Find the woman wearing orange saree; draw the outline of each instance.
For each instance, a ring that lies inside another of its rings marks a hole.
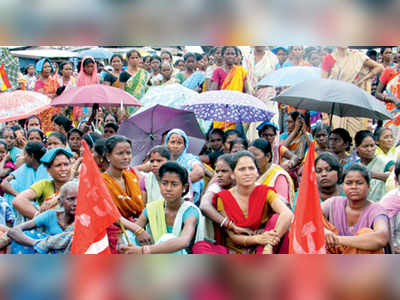
[[[139,226],[134,223],[134,219],[140,216],[144,208],[144,204],[137,175],[132,172],[127,170],[132,160],[132,148],[130,140],[121,136],[116,135],[106,139],[106,148],[107,152],[106,157],[110,164],[106,172],[102,174],[103,179],[109,190],[115,204],[122,216],[121,221],[125,228],[135,233],[140,244],[141,243],[151,240],[150,236]],[[118,222],[107,229],[111,253],[115,254],[119,253],[116,249],[118,240],[121,234],[121,231]]]
[[[50,75],[55,71],[54,67],[51,62],[49,58],[44,58],[36,64],[36,70],[39,74],[39,79],[36,80],[34,87],[34,91],[39,92],[45,94],[51,98],[53,98],[56,96],[56,92],[59,87],[57,80]],[[42,125],[42,129],[45,134],[53,130],[51,119],[54,115],[61,113],[61,108],[53,107],[46,110],[39,114],[39,116]]]

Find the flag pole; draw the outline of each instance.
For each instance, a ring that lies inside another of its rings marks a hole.
[[[125,227],[122,222],[120,218],[119,220],[119,224],[124,235],[128,243],[128,246],[132,246],[132,243],[131,243],[126,231]]]

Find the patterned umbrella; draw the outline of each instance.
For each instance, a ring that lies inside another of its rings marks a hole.
[[[9,80],[12,87],[6,91],[11,91],[17,89],[18,85],[18,74],[20,66],[19,65],[19,60],[11,54],[8,48],[0,48],[0,66],[3,62],[4,64],[4,68],[7,74]]]
[[[8,121],[24,119],[32,115],[37,114],[49,108],[50,106],[51,99],[45,95],[40,93],[28,91],[19,91],[0,93],[0,122],[4,122]]]
[[[212,91],[199,94],[188,101],[183,107],[183,109],[194,112],[197,118],[214,121],[231,122],[246,122],[265,121],[270,120],[274,113],[268,110],[268,108],[264,102],[254,96],[236,91],[222,90],[224,91]]]
[[[142,105],[138,113],[156,105],[159,104],[169,107],[178,109],[182,109],[182,106],[190,99],[198,95],[198,93],[179,84],[171,84],[167,85],[150,87],[149,89],[140,101]],[[205,134],[211,126],[211,123],[212,122],[198,119],[199,126]]]

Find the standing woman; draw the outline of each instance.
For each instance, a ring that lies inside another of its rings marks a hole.
[[[387,191],[385,185],[385,183],[394,167],[394,162],[392,161],[388,162],[376,156],[375,157],[376,145],[373,134],[370,131],[364,130],[357,132],[355,139],[355,144],[359,160],[357,160],[361,165],[365,166],[370,173],[371,179],[368,197],[368,201],[378,202],[385,195]]]
[[[25,127],[26,131],[30,131],[29,130],[34,128],[41,129],[41,123],[39,117],[33,115],[26,119],[25,123]]]
[[[316,150],[317,156],[321,153],[326,152],[329,150],[329,139],[328,139],[330,131],[330,127],[326,125],[321,123],[322,124],[319,124],[313,129],[312,134],[316,141],[318,146]]]
[[[150,82],[152,86],[155,86],[160,85],[160,84],[162,80],[162,76],[160,72],[161,70],[160,65],[161,67],[161,62],[162,62],[160,57],[156,55],[155,55],[151,57],[150,62],[152,70],[151,75]]]
[[[65,85],[65,90],[68,90],[77,86],[77,82],[76,78],[72,76],[73,72],[73,64],[70,62],[62,62],[60,66],[60,75],[61,75],[58,80],[58,82],[61,87]]]
[[[368,171],[363,165],[355,164],[345,170],[344,175],[344,189],[345,197],[334,197],[327,200],[322,203],[322,211],[325,218],[325,234],[326,246],[330,253],[352,254],[385,253],[383,248],[388,245],[390,238],[389,219],[385,210],[379,204],[371,202],[367,198],[369,194],[370,178]]]
[[[223,229],[226,222],[230,223],[233,222],[236,226],[251,229],[255,235],[251,235],[237,234],[230,230],[223,230],[221,234],[216,233],[216,237],[221,236],[217,244],[226,246],[230,253],[244,254],[249,253],[287,253],[288,249],[288,240],[286,234],[289,228],[293,215],[289,208],[285,205],[278,195],[272,188],[261,185],[257,185],[256,181],[259,175],[256,158],[249,151],[241,151],[233,156],[233,175],[236,185],[230,189],[219,192],[213,199],[213,205],[224,218],[221,226]]]
[[[121,55],[117,54],[114,54],[111,58],[111,63],[113,70],[112,72],[107,72],[107,73],[104,78],[104,84],[107,85],[119,88],[120,84],[120,77],[122,70],[123,63],[123,59]]]
[[[138,177],[133,171],[127,171],[130,165],[132,158],[132,148],[131,141],[123,136],[116,135],[107,139],[105,144],[107,151],[106,155],[109,165],[107,171],[102,174],[103,179],[108,189],[115,204],[122,216],[121,221],[125,228],[135,233],[140,241],[143,237],[148,238],[148,236],[141,227],[133,223],[134,219],[140,216],[144,208]],[[118,240],[121,234],[121,230],[118,223],[116,223],[108,228],[107,230],[111,253],[115,254],[118,253],[116,249]]]
[[[51,75],[55,70],[49,58],[45,58],[36,63],[36,70],[39,74],[39,78],[35,81],[34,91],[36,91],[45,94],[51,98],[55,98],[57,89],[60,87],[56,79],[54,79]],[[39,114],[39,117],[42,123],[42,129],[45,134],[52,131],[51,118],[55,115],[61,113],[61,108],[56,107],[52,107]]]
[[[260,176],[257,181],[257,184],[262,184],[274,188],[277,193],[285,199],[285,203],[288,207],[293,208],[294,206],[294,201],[295,191],[293,182],[289,174],[280,166],[272,163],[272,151],[271,144],[267,140],[261,139],[255,139],[250,145],[248,149],[256,158],[260,169]]]
[[[193,53],[189,52],[184,55],[184,58],[185,70],[176,74],[176,79],[180,82],[178,83],[183,84],[196,70],[196,55]]]
[[[185,132],[179,129],[172,129],[167,135],[165,141],[165,146],[170,150],[171,154],[171,159],[177,162],[187,170],[189,174],[189,178],[192,185],[191,187],[193,194],[193,203],[199,203],[201,194],[204,187],[204,182],[203,178],[205,174],[202,166],[199,157],[192,154],[186,153],[189,146],[189,141],[187,136]]]

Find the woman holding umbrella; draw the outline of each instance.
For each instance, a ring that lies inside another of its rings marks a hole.
[[[172,129],[167,135],[165,139],[165,146],[170,150],[171,154],[171,159],[177,162],[186,169],[189,173],[189,178],[192,184],[193,200],[196,203],[198,203],[204,187],[204,182],[203,178],[205,174],[202,166],[199,157],[193,155],[186,152],[189,145],[189,141],[187,136],[185,132],[179,129]]]

